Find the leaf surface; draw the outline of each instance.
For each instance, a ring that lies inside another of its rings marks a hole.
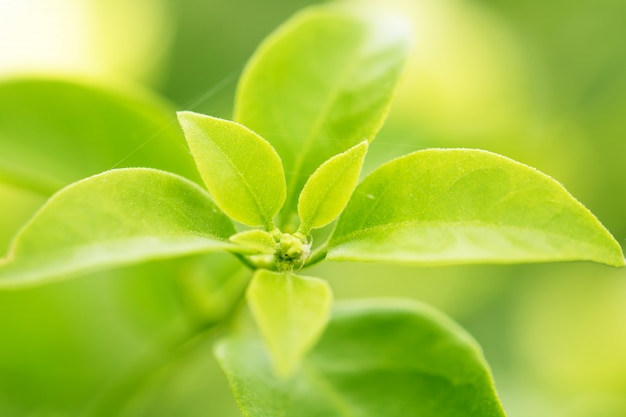
[[[335,156],[325,162],[314,172],[306,183],[299,197],[298,206],[298,213],[301,220],[300,232],[305,235],[312,229],[323,227],[333,221],[345,207],[357,183],[368,147],[367,141],[365,141],[345,152]]]
[[[199,178],[194,171],[192,161],[184,146],[184,139],[176,123],[173,110],[158,98],[145,93],[128,88],[123,92],[97,85],[56,79],[34,78],[26,78],[3,81],[0,85],[0,182],[11,184],[48,196],[70,183],[115,167],[143,166],[162,169],[194,179]]]
[[[174,109],[157,97],[128,87],[124,91],[89,83],[37,77],[2,80],[0,84],[0,201],[9,202],[0,206],[0,253],[5,254],[11,239],[19,229],[45,201],[47,197],[70,183],[115,167],[143,166],[167,170],[194,180],[200,180],[184,142],[184,138],[176,121]]]
[[[332,293],[327,283],[319,278],[299,276],[291,273],[278,273],[265,270],[258,270],[250,283],[247,293],[247,300],[252,314],[271,354],[276,372],[279,377],[285,377],[291,375],[299,366],[301,361],[318,340],[328,321],[332,302]]]
[[[242,247],[243,249],[262,254],[275,254],[277,244],[271,233],[258,229],[251,229],[236,234],[230,237],[230,241]]]
[[[96,270],[149,260],[232,248],[227,238],[235,232],[232,223],[214,204],[207,193],[197,185],[177,175],[148,168],[129,168],[109,171],[72,184],[54,195],[19,233],[13,243],[7,258],[0,263],[0,287],[32,285]]]
[[[235,119],[269,140],[281,156],[287,175],[287,202],[283,212],[283,223],[293,222],[290,216],[295,215],[298,194],[307,179],[319,165],[331,157],[365,140],[371,141],[383,123],[395,88],[409,50],[409,31],[397,22],[353,7],[336,5],[327,5],[308,9],[298,14],[275,32],[261,45],[248,64],[239,83],[235,109]]]
[[[416,152],[390,162],[376,170],[358,186],[339,220],[329,245],[328,258],[332,260],[363,261],[383,261],[422,264],[472,263],[479,262],[527,262],[589,260],[616,266],[625,265],[619,244],[592,214],[556,181],[534,169],[504,157],[484,151],[457,149],[434,149]]]
[[[285,177],[280,157],[268,142],[249,129],[237,123],[191,112],[179,112],[179,119],[189,146],[204,182],[220,208],[232,218],[242,223],[252,226],[264,225],[269,230],[273,230],[273,218],[283,205],[286,193]]]
[[[443,315],[424,305],[406,301],[384,302],[361,301],[338,305],[324,334],[299,371],[289,380],[273,378],[270,360],[259,342],[245,336],[234,336],[221,341],[216,348],[216,355],[230,382],[235,398],[244,414],[249,417],[272,417],[279,416],[302,417],[325,416],[376,417],[501,417],[505,415],[496,396],[489,369],[477,344],[464,330]]]

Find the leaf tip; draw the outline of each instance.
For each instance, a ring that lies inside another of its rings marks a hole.
[[[181,125],[186,122],[195,115],[197,114],[191,111],[183,110],[185,111],[178,111],[176,112],[177,118],[179,122]]]
[[[332,292],[327,282],[318,278],[301,276],[289,273],[272,272],[267,270],[259,270],[253,277],[246,294],[246,300],[273,364],[275,375],[283,379],[290,377],[298,370],[302,361],[318,341],[330,319],[332,300]]]
[[[369,147],[369,142],[368,140],[364,140],[359,143],[353,148],[359,155],[363,154],[364,155],[366,154]]]
[[[623,254],[621,254],[616,258],[616,262],[610,265],[618,268],[625,267],[626,265],[626,256],[625,258]]]

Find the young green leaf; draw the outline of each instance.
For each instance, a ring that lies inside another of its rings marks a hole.
[[[273,230],[273,218],[283,205],[286,193],[285,177],[280,157],[268,142],[246,127],[237,123],[190,112],[180,112],[178,116],[186,138],[203,180],[219,207],[232,218],[242,223],[252,226],[264,225],[268,230]]]
[[[0,287],[25,286],[61,279],[96,270],[154,259],[234,248],[227,238],[235,232],[232,223],[214,204],[207,193],[194,183],[174,174],[147,168],[128,168],[105,172],[70,185],[54,195],[16,237],[8,256],[0,265]]]
[[[269,359],[258,342],[242,336],[227,338],[216,346],[216,355],[229,380],[236,400],[245,415],[251,417],[291,416],[296,417],[331,416],[390,417],[422,416],[427,417],[505,417],[494,389],[489,369],[475,341],[462,329],[448,318],[424,305],[413,302],[395,300],[387,303],[359,302],[338,305],[324,334],[314,349],[304,361],[299,371],[290,380],[274,379]]]
[[[301,220],[300,232],[305,235],[312,229],[323,227],[333,221],[345,207],[357,183],[361,169],[368,147],[368,142],[364,141],[345,152],[335,156],[322,164],[311,176],[304,186],[298,201],[298,213]]]
[[[296,212],[297,196],[306,180],[318,166],[331,157],[364,140],[372,141],[383,122],[409,50],[410,34],[405,25],[377,14],[364,12],[363,8],[336,4],[310,8],[298,14],[268,38],[259,48],[248,64],[239,83],[235,109],[235,119],[257,132],[270,141],[281,156],[287,175],[287,202],[282,214],[284,223],[291,221],[289,217]]]
[[[253,229],[251,230],[247,230],[236,234],[230,237],[230,241],[246,249],[263,254],[273,254],[276,249],[276,242],[272,234],[266,231],[258,229]]]
[[[435,149],[416,152],[390,162],[376,170],[358,186],[339,220],[329,245],[328,259],[335,260],[383,261],[425,264],[492,262],[523,262],[589,260],[616,266],[625,265],[620,246],[594,216],[556,181],[534,169],[504,157],[484,151],[474,150]]]
[[[250,283],[247,294],[248,305],[272,357],[274,368],[279,377],[287,377],[297,370],[301,361],[315,344],[324,330],[330,314],[332,295],[330,288],[326,282],[317,278],[300,276],[289,273],[278,273],[265,270],[258,270]]]

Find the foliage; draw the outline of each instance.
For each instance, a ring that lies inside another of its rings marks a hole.
[[[222,314],[205,319],[196,333],[231,324],[231,332],[216,344],[216,355],[228,378],[238,404],[246,416],[311,416],[315,415],[398,416],[504,416],[489,369],[476,342],[456,324],[430,308],[416,303],[368,301],[338,305],[331,311],[332,295],[328,283],[318,278],[303,276],[298,271],[324,261],[376,261],[417,264],[490,263],[589,260],[615,266],[625,265],[620,246],[594,216],[553,179],[532,168],[490,152],[466,149],[435,149],[418,151],[386,163],[357,184],[366,153],[386,115],[409,50],[409,33],[379,15],[337,5],[311,8],[300,13],[266,39],[249,63],[239,83],[234,122],[190,112],[179,112],[179,121],[206,190],[193,182],[196,176],[154,168],[114,169],[71,183],[54,194],[17,235],[0,267],[0,288],[17,289],[138,262],[220,251],[230,252],[254,272],[245,297],[259,332],[232,324],[244,285],[235,287]],[[90,172],[79,171],[50,182],[40,172],[26,173],[5,169],[2,176],[27,189],[47,193]]]

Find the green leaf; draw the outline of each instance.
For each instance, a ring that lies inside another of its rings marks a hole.
[[[264,225],[268,230],[273,230],[273,218],[283,205],[286,193],[285,177],[280,157],[268,142],[249,129],[237,123],[190,112],[179,112],[179,120],[203,180],[219,207],[232,218],[242,223],[252,226]]]
[[[0,182],[11,184],[48,196],[70,183],[115,167],[143,166],[157,168],[180,174],[191,179],[199,178],[192,168],[192,160],[184,146],[184,140],[176,123],[173,109],[159,98],[131,88],[126,88],[123,92],[97,85],[54,79],[26,78],[0,82]]]
[[[300,370],[289,380],[273,379],[269,360],[259,342],[243,336],[226,338],[216,346],[216,355],[228,378],[237,403],[247,417],[271,417],[278,416],[301,417],[327,416],[390,417],[501,417],[505,415],[497,398],[489,370],[478,346],[466,332],[448,318],[424,305],[409,301],[381,302],[362,302],[339,304],[321,340],[305,360]]]
[[[0,327],[2,331],[0,356],[0,416],[27,416],[35,403],[53,410],[53,416],[168,416],[168,409],[157,414],[147,411],[137,414],[127,410],[126,393],[132,392],[134,405],[141,380],[140,399],[162,377],[168,381],[168,387],[187,387],[167,395],[159,390],[156,396],[193,403],[194,399],[188,388],[190,383],[206,396],[214,392],[203,385],[202,380],[223,378],[216,362],[209,371],[197,361],[184,365],[188,353],[208,358],[212,363],[212,342],[195,339],[183,349],[172,351],[177,344],[189,339],[190,323],[210,323],[224,319],[238,302],[249,281],[249,273],[236,258],[226,252],[204,254],[150,262],[94,274],[84,278],[14,291],[0,291]],[[234,409],[227,384],[215,384],[216,394]],[[213,398],[213,405],[205,409],[220,417],[239,415],[220,409]],[[195,370],[179,378],[174,375],[181,367]],[[3,413],[2,402],[16,406],[14,412]],[[164,404],[152,398],[153,410]],[[199,416],[179,410],[175,415]],[[207,347],[198,349],[198,342]]]
[[[479,262],[524,262],[590,260],[616,266],[625,265],[619,244],[592,214],[553,179],[532,168],[496,154],[477,150],[434,149],[416,152],[390,162],[376,170],[358,186],[339,220],[329,245],[328,258],[332,260],[367,261],[384,261],[421,264],[472,263]]]
[[[0,84],[0,200],[11,204],[0,204],[0,253],[5,253],[11,239],[19,229],[52,194],[70,183],[115,167],[139,166],[157,168],[176,173],[194,180],[200,180],[188,152],[173,109],[159,98],[140,90],[127,87],[121,90],[90,83],[37,77],[2,80]]]
[[[250,310],[270,352],[276,372],[279,377],[287,377],[297,370],[301,361],[315,344],[326,326],[330,313],[332,301],[332,294],[330,288],[326,282],[317,278],[300,276],[289,273],[278,273],[265,270],[258,270],[250,283],[247,293],[247,299]]]
[[[196,184],[174,174],[147,168],[130,168],[109,171],[72,184],[54,195],[16,237],[8,256],[0,266],[0,287],[33,285],[105,268],[148,260],[233,248],[227,239],[235,232],[232,223],[214,204],[207,193]]]
[[[345,207],[357,183],[361,169],[368,147],[368,143],[364,141],[345,152],[335,156],[325,162],[316,170],[305,184],[298,201],[298,213],[301,220],[300,232],[305,235],[312,229],[323,227],[333,221]]]
[[[404,25],[378,14],[365,12],[362,8],[336,4],[310,8],[298,14],[272,34],[259,48],[248,64],[239,83],[235,109],[235,119],[269,140],[281,156],[287,175],[287,202],[282,214],[283,223],[293,222],[290,216],[295,215],[298,194],[307,179],[319,165],[331,157],[365,140],[372,141],[383,122],[409,50],[410,34]]]
[[[230,237],[230,241],[237,244],[246,249],[248,249],[254,252],[264,254],[274,254],[277,243],[272,235],[268,232],[258,229],[253,229],[251,230],[247,230],[236,234]]]

